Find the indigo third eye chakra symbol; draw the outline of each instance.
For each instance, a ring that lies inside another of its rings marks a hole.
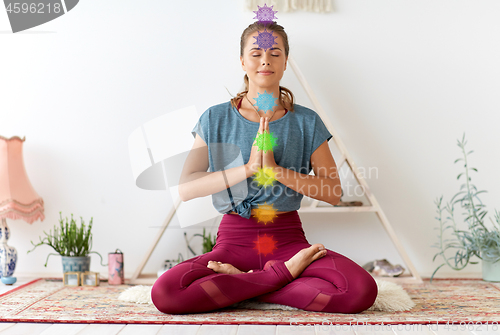
[[[55,19],[65,14],[75,7],[79,1],[79,0],[9,0],[4,0],[4,3],[13,33],[25,30],[45,23]]]
[[[278,19],[273,15],[278,12],[272,10],[273,6],[269,7],[268,8],[266,4],[265,3],[263,7],[258,6],[258,11],[252,11],[257,14],[255,15],[257,16],[252,19],[257,19],[260,23],[267,24],[271,23],[274,19]]]
[[[258,48],[264,49],[264,53],[267,49],[273,48],[271,47],[275,44],[279,44],[274,40],[278,37],[274,36],[272,32],[270,32],[265,29],[264,28],[264,32],[258,32],[258,36],[254,37],[257,41],[252,44],[256,44],[260,47]]]

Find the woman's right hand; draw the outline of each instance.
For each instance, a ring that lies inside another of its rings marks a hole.
[[[255,140],[252,146],[251,152],[249,160],[245,165],[247,171],[250,171],[250,175],[252,175],[262,168],[262,152],[257,145],[257,141]],[[256,139],[258,138],[259,134],[263,134],[264,128],[264,119],[262,116],[260,119],[260,126],[256,135],[255,138]]]

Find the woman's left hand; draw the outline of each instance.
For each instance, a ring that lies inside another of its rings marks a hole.
[[[275,161],[274,157],[274,153],[272,149],[268,150],[267,151],[267,152],[263,151],[262,154],[262,167],[265,168],[272,168],[274,171],[274,168],[278,167],[277,163]],[[264,123],[264,131],[268,134],[270,134],[269,127],[269,118],[266,117]],[[264,142],[264,148],[268,146],[268,144]],[[268,136],[267,136],[263,138],[268,140],[269,136]],[[273,146],[269,145],[270,149],[271,148]]]

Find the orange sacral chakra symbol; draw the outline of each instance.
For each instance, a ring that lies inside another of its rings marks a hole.
[[[264,234],[264,236],[259,236],[258,241],[252,241],[256,243],[256,246],[252,249],[257,249],[258,254],[264,254],[265,257],[268,254],[272,254],[273,250],[277,249],[276,244],[277,241],[274,241],[272,236],[267,236],[267,234]]]
[[[257,219],[260,222],[264,222],[264,224],[267,224],[268,222],[272,222],[275,217],[277,217],[276,213],[277,211],[273,206],[272,204],[268,205],[267,206],[267,202],[264,203],[266,204],[260,205],[259,203],[258,207],[259,206],[256,210],[256,214],[254,215]]]

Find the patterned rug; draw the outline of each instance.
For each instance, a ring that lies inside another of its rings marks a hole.
[[[227,307],[214,312],[179,315],[163,314],[153,306],[146,304],[129,303],[118,300],[120,293],[130,287],[129,285],[110,286],[105,282],[97,287],[65,287],[60,279],[37,279],[0,296],[0,322],[90,323],[159,324],[235,324],[288,325],[327,325],[410,324],[460,324],[460,322],[487,323],[500,323],[500,283],[492,283],[474,279],[435,279],[431,285],[426,278],[423,284],[400,284],[416,304],[412,310],[401,312],[364,311],[358,314],[339,314],[303,311],[242,309]]]

